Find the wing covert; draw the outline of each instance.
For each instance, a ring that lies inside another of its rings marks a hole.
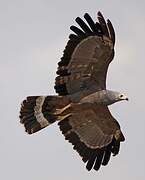
[[[79,153],[82,158],[83,162],[87,163],[86,169],[91,170],[93,167],[96,171],[100,168],[101,164],[103,165],[107,165],[109,161],[112,152],[114,156],[115,155],[118,154],[121,140],[122,141],[124,141],[124,137],[121,132],[120,127],[116,120],[113,118],[108,109],[106,106],[102,106],[93,104],[87,104],[79,104],[72,105],[71,111],[71,116],[68,118],[64,120],[59,122],[60,129],[64,135],[66,139],[74,145],[74,149]]]
[[[109,63],[112,61],[114,55],[114,51],[115,35],[113,27],[109,19],[106,23],[103,17],[99,11],[98,16],[99,22],[94,22],[88,13],[83,16],[86,22],[77,16],[76,21],[80,27],[72,26],[69,28],[76,34],[72,34],[69,36],[69,40],[65,49],[63,56],[58,64],[58,70],[57,72],[58,76],[56,77],[55,88],[56,92],[62,95],[73,94],[83,90],[89,94],[89,89],[93,89],[93,91],[101,90],[106,88],[106,76]]]

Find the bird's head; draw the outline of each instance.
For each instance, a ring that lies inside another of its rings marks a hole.
[[[123,93],[118,93],[116,98],[118,99],[115,99],[119,101],[126,100],[128,101],[129,100],[127,96]]]
[[[110,104],[112,104],[119,101],[127,100],[128,102],[128,97],[123,93],[113,91],[109,90],[107,90],[106,93],[109,100]]]

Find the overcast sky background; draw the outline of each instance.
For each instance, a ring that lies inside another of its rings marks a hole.
[[[46,180],[50,179],[55,180],[59,179],[66,180],[82,179],[101,180],[109,179],[114,180],[145,180],[145,121],[144,117],[145,111],[145,19],[145,0],[129,0],[125,1],[121,0],[75,0],[71,1],[67,0],[24,0],[6,0],[4,1],[0,0],[0,96],[0,172],[0,179],[5,180]],[[57,125],[53,125],[36,134],[30,136],[25,133],[23,127],[19,122],[19,110],[21,101],[28,95],[38,95],[55,94],[53,87],[57,63],[62,55],[62,52],[67,42],[70,31],[69,29],[70,25],[75,24],[74,19],[78,16],[83,17],[84,13],[88,11],[95,20],[97,11],[102,11],[105,17],[111,19],[115,29],[117,38],[115,47],[116,53],[114,60],[109,68],[107,83],[109,89],[125,92],[131,101],[114,104],[110,108],[114,116],[119,122],[126,139],[121,145],[120,155],[112,157],[108,166],[101,168],[99,172],[92,171],[90,172],[86,171],[85,166],[78,154],[73,150],[71,145],[67,142],[61,134]]]

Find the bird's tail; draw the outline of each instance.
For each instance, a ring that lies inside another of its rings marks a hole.
[[[65,115],[62,113],[60,112],[63,112],[63,108],[69,104],[69,98],[68,100],[67,96],[63,97],[57,96],[29,96],[22,102],[20,112],[20,122],[24,125],[26,133],[30,134],[34,133],[44,128],[58,120],[62,120],[65,119]]]

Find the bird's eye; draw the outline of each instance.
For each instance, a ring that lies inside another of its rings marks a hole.
[[[122,98],[123,96],[121,93],[120,97]]]

